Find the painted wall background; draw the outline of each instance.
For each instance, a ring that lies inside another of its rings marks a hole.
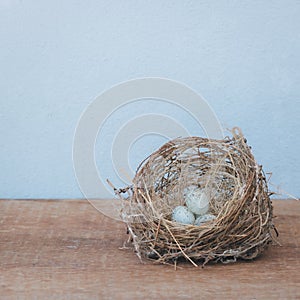
[[[96,96],[119,82],[139,77],[167,77],[184,83],[198,92],[207,100],[225,128],[241,126],[257,159],[264,167],[265,171],[273,173],[271,182],[295,196],[300,197],[299,177],[300,51],[300,1],[294,1],[78,1],[59,1],[1,0],[0,7],[0,198],[78,198],[83,197],[77,184],[72,165],[72,145],[75,127],[81,114]],[[136,115],[150,112],[165,113],[179,120],[193,134],[200,134],[201,130],[191,117],[174,107],[149,101],[141,105],[132,106],[116,113],[105,125],[97,141],[96,160],[105,177],[115,179],[109,156],[109,144],[121,124]],[[134,167],[138,161],[164,142],[164,138],[147,136],[133,145],[130,154],[130,160]],[[108,191],[103,197],[109,196]]]

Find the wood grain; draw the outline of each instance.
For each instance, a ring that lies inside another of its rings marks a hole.
[[[300,299],[300,265],[299,260],[300,202],[289,200],[273,201],[276,216],[275,223],[280,233],[279,240],[282,246],[272,246],[259,258],[250,262],[241,261],[234,264],[209,264],[203,269],[194,267],[187,263],[180,264],[178,269],[165,265],[142,264],[132,251],[119,249],[127,238],[124,224],[104,216],[91,206],[87,200],[0,200],[0,299],[142,299],[229,299]]]

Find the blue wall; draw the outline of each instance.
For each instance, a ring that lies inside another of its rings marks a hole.
[[[75,178],[72,162],[72,145],[75,127],[82,112],[101,92],[122,81],[143,76],[165,77],[183,82],[201,94],[209,103],[225,128],[240,126],[243,130],[253,148],[256,157],[266,171],[273,172],[272,182],[295,196],[300,196],[299,177],[299,165],[300,63],[300,1],[79,1],[33,1],[1,0],[0,5],[0,176],[0,198],[61,198],[82,197]],[[140,146],[136,145],[131,151],[137,151],[139,158],[164,141],[158,138],[151,140],[148,136]],[[149,107],[134,108],[137,114],[155,109],[157,113],[166,109],[149,103]],[[101,140],[106,145],[114,133],[114,126],[108,126]],[[182,121],[191,132],[197,134],[197,126],[184,116]],[[104,163],[100,166],[106,177],[114,177],[109,164]],[[171,108],[167,110],[171,116],[178,117],[177,108]],[[126,117],[126,111],[119,115],[126,121]]]

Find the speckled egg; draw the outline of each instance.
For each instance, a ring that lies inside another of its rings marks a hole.
[[[194,214],[188,210],[188,208],[184,206],[179,206],[175,207],[172,213],[172,220],[179,223],[186,224],[193,224],[195,220]]]
[[[209,199],[205,191],[202,189],[194,187],[189,187],[184,190],[184,194],[185,202],[189,210],[193,213],[199,215],[203,215],[207,213],[209,209]]]
[[[201,215],[197,217],[194,224],[200,226],[205,223],[212,220],[216,219],[217,218],[213,215],[209,214],[204,214],[206,215]]]

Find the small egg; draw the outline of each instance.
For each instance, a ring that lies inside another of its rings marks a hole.
[[[201,215],[197,217],[194,224],[198,226],[200,226],[205,223],[212,220],[216,219],[217,218],[213,215],[209,214],[204,214],[206,215]]]
[[[195,220],[194,214],[188,210],[188,208],[184,206],[179,206],[175,207],[172,213],[172,220],[179,223],[188,224],[193,224]]]
[[[207,213],[209,209],[209,199],[206,193],[203,189],[189,187],[184,190],[184,196],[186,204],[189,210],[195,214],[199,215],[203,215]]]

